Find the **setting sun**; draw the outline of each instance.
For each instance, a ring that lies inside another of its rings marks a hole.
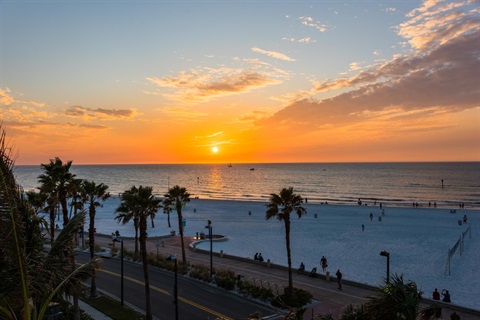
[[[212,151],[213,153],[217,153],[219,151],[218,147],[214,146],[216,147],[212,147]]]

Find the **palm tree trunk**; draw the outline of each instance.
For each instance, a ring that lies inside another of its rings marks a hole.
[[[138,253],[138,243],[139,239],[138,234],[139,230],[138,232],[138,222],[134,222],[135,226],[135,255],[139,254]]]
[[[94,233],[95,229],[94,226],[95,212],[95,208],[93,202],[90,204],[89,213],[89,239],[90,257],[93,261],[94,255],[95,241],[94,237],[95,237]],[[96,279],[95,269],[92,270],[90,294],[91,297],[95,297],[97,296]]]
[[[182,215],[181,210],[179,210],[177,209],[178,220],[179,226],[179,232],[181,240],[182,258],[182,262],[185,266],[187,262],[186,258],[186,254],[185,250],[183,232]]]
[[[145,284],[146,316],[146,320],[152,320],[153,316],[152,315],[150,298],[149,277],[148,269],[147,252],[146,243],[147,233],[146,228],[147,230],[147,224],[146,217],[142,216],[140,219],[140,241],[141,253],[143,265],[144,279]]]
[[[49,213],[50,219],[50,229],[51,243],[55,242],[54,241],[55,229],[55,212],[54,208],[50,207],[49,209],[50,211],[50,215]]]
[[[171,228],[170,216],[169,212],[167,215],[168,227]]]
[[[287,255],[288,267],[288,285],[290,294],[293,293],[293,287],[292,272],[291,259],[290,238],[290,221],[288,217],[286,217],[284,221],[285,221],[286,242]]]
[[[63,226],[64,226],[68,223],[69,219],[68,214],[68,208],[66,198],[67,197],[63,196],[60,199],[61,209],[62,207],[63,221]]]

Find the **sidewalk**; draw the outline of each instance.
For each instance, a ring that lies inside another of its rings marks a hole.
[[[312,319],[312,314],[329,313],[335,318],[348,304],[361,304],[369,297],[375,294],[375,287],[358,283],[346,279],[342,280],[342,290],[338,290],[334,275],[328,282],[325,275],[319,274],[315,278],[309,277],[309,270],[304,274],[300,274],[293,269],[293,278],[294,286],[308,291],[313,294],[315,302],[310,305],[304,315],[305,320]],[[217,253],[213,253],[213,268],[232,270],[244,279],[262,286],[270,286],[274,291],[282,292],[284,287],[288,286],[288,271],[286,267],[272,264],[268,267],[267,262],[260,262],[252,259],[232,256],[225,254],[221,256]],[[147,243],[147,250],[152,253],[157,253],[164,256],[175,254],[181,259],[180,236],[168,236],[168,237],[149,239]],[[459,314],[462,320],[471,320],[480,319],[480,312],[453,305],[436,302],[442,306],[443,319],[448,319],[454,311]],[[191,263],[200,263],[210,265],[210,252],[192,248],[188,245],[195,240],[191,237],[184,237],[187,260]],[[111,238],[107,236],[97,235],[96,242],[103,247],[111,247]],[[134,243],[133,239],[124,238],[124,248],[130,251],[134,251]],[[423,306],[424,307],[430,304],[429,298]],[[120,243],[116,242],[116,247],[120,249]]]

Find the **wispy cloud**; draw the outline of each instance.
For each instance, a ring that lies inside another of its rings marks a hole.
[[[8,106],[16,100],[9,94],[10,93],[10,89],[9,88],[5,88],[5,89],[0,88],[0,104],[7,106]]]
[[[327,31],[327,25],[323,24],[322,25],[319,21],[315,21],[312,17],[300,17],[299,19],[303,25],[313,28],[320,32],[324,32]]]
[[[9,106],[13,104],[13,103],[18,104],[29,105],[39,107],[44,107],[46,103],[43,103],[35,101],[22,100],[16,99],[12,94],[11,96],[11,91],[8,87],[4,89],[0,88],[0,105]]]
[[[398,26],[398,34],[408,40],[409,44],[416,50],[426,50],[433,49],[440,45],[447,43],[448,41],[468,32],[474,32],[479,26],[479,19],[478,12],[474,9],[475,1],[446,2],[442,0],[428,0],[423,3],[421,7],[413,10],[407,15],[409,19]]]
[[[72,117],[76,117],[88,119],[89,118],[95,118],[104,120],[123,119],[127,119],[135,117],[137,113],[135,109],[119,109],[121,110],[112,109],[96,108],[96,109],[80,106],[72,106],[65,111],[65,115]]]
[[[92,124],[80,123],[80,124],[68,122],[65,124],[70,127],[79,128],[94,129],[98,129],[102,130],[110,128],[109,127],[102,125],[96,124]]]
[[[334,123],[352,123],[372,116],[395,117],[406,114],[422,115],[427,117],[479,107],[480,95],[480,84],[478,78],[478,71],[480,67],[479,51],[480,35],[480,18],[475,10],[469,10],[469,2],[454,4],[431,0],[424,3],[422,7],[409,13],[407,21],[399,26],[398,33],[408,40],[414,50],[411,55],[397,56],[391,60],[362,70],[352,77],[315,82],[313,92],[321,92],[340,89],[345,92],[331,98],[320,101],[313,99],[301,99],[291,104],[268,119],[259,120],[258,124],[281,123],[293,125],[302,124],[302,128],[310,130]],[[350,69],[357,69],[358,65],[353,64]]]
[[[253,47],[251,50],[257,53],[263,54],[277,59],[286,61],[290,61],[291,62],[296,60],[288,56],[282,53],[271,51],[264,50],[257,47]]]
[[[162,95],[170,99],[185,102],[201,102],[223,96],[247,92],[254,89],[280,83],[280,79],[284,77],[286,73],[279,69],[273,67],[266,63],[254,59],[246,60],[249,68],[233,68],[221,67],[217,68],[201,67],[187,71],[180,71],[177,75],[171,76],[166,76],[161,78],[155,77],[150,77],[146,80],[162,89],[169,89],[169,92],[162,92]]]

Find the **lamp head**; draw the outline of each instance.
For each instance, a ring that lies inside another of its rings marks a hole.
[[[387,258],[390,254],[390,253],[384,250],[385,251],[380,252],[381,257],[382,256],[386,256]]]

